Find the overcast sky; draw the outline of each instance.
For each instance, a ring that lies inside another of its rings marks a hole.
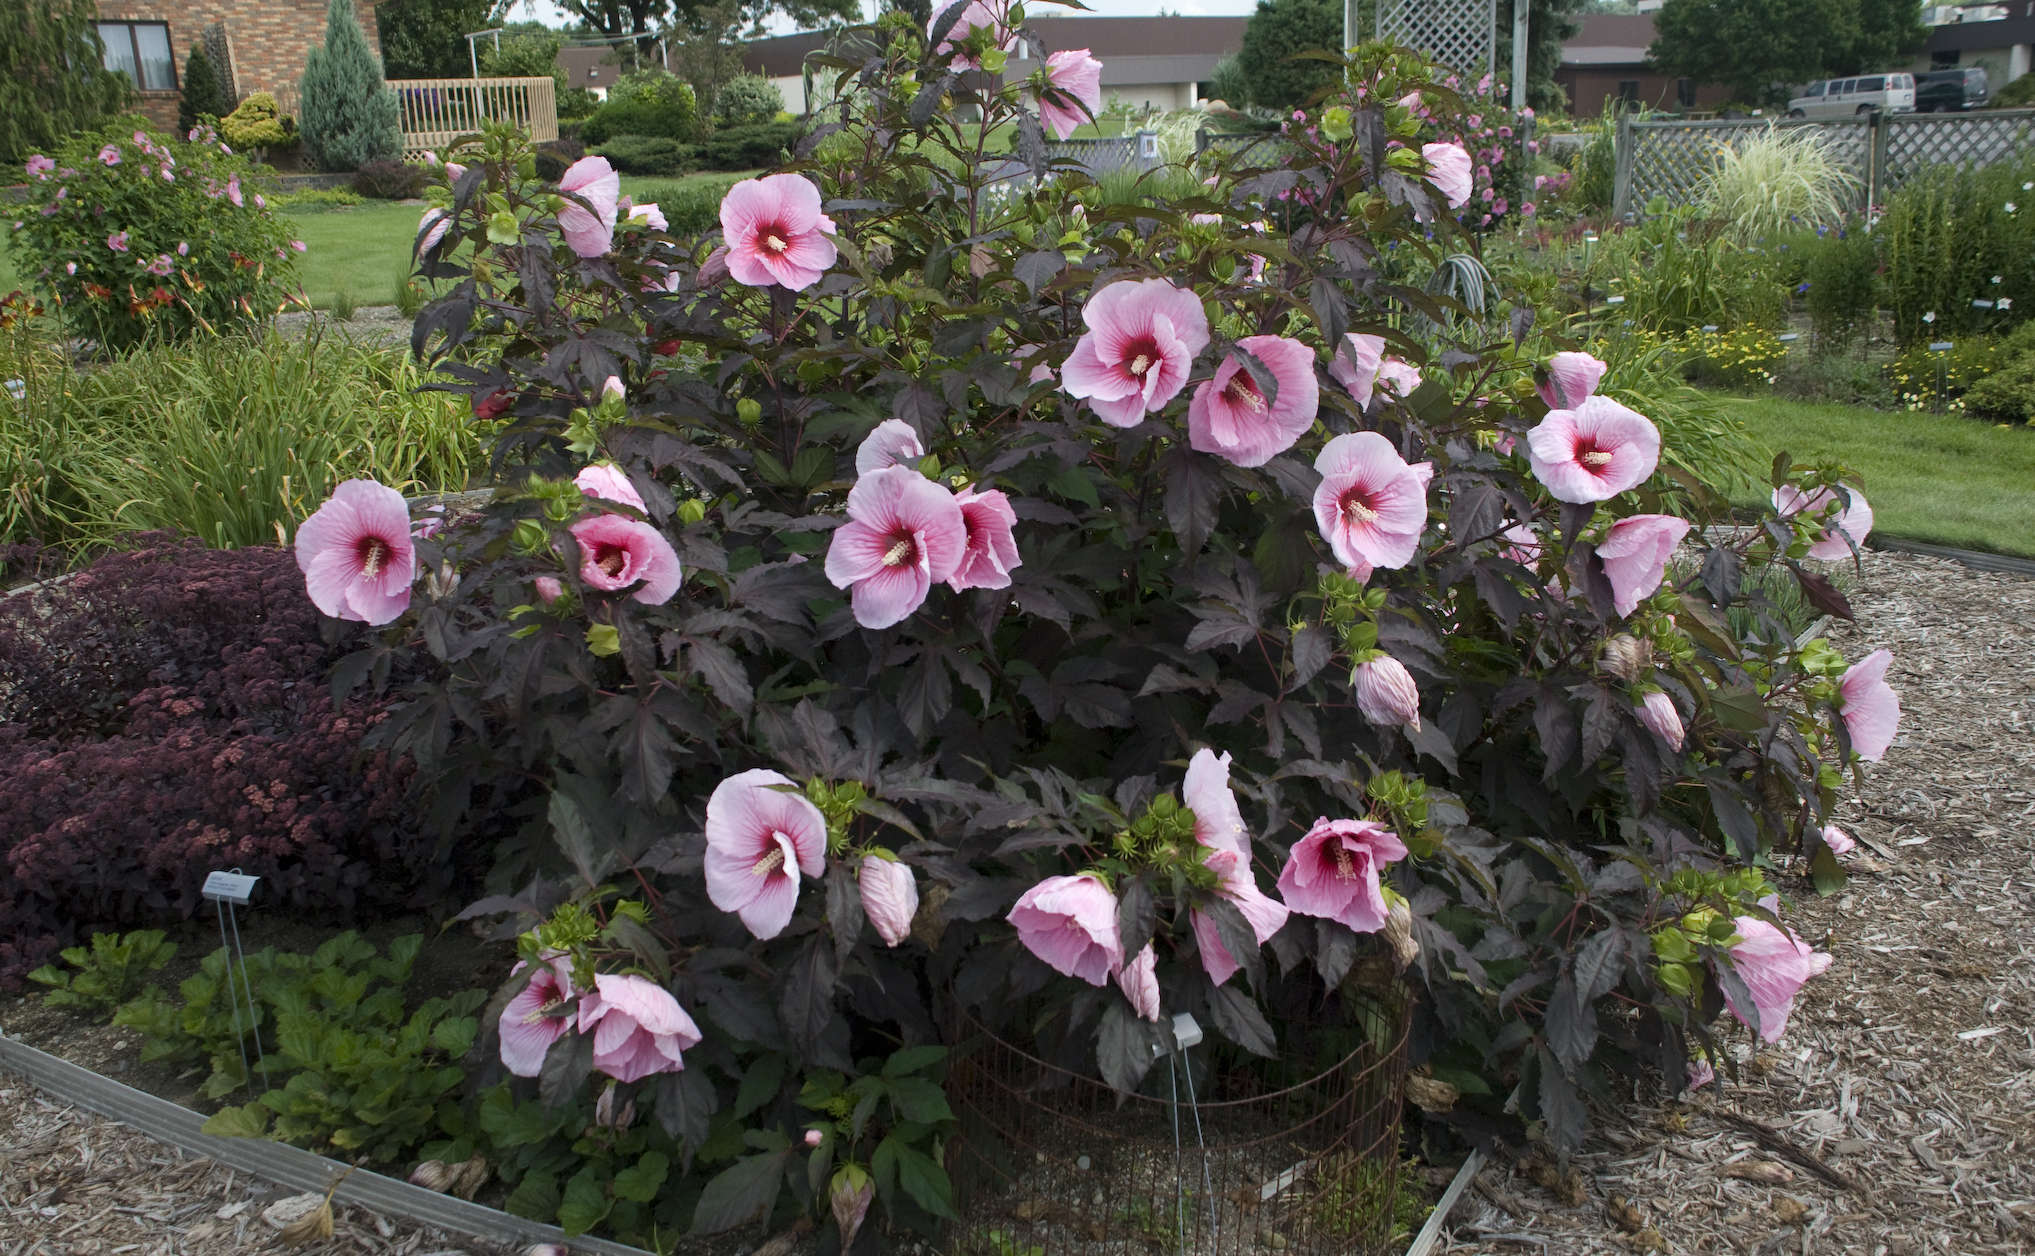
[[[1187,15],[1249,14],[1255,9],[1255,0],[1087,0],[1095,15],[1122,16],[1142,16],[1156,14],[1161,8]],[[565,20],[556,6],[548,0],[517,0],[511,15],[514,20],[536,20],[555,25],[566,25]],[[1072,11],[1042,5],[1039,16],[1079,15]],[[865,9],[874,9],[874,0],[864,0]]]

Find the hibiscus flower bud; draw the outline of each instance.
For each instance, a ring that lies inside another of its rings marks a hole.
[[[815,1127],[805,1130],[804,1139],[804,1145],[809,1148],[818,1148],[824,1140],[823,1132]]]
[[[873,1199],[874,1181],[865,1170],[855,1164],[843,1164],[835,1173],[829,1186],[829,1205],[839,1231],[841,1251],[849,1250]]]
[[[628,1129],[633,1123],[635,1116],[633,1100],[625,1101],[619,1113],[615,1109],[616,1086],[611,1085],[603,1090],[597,1101],[594,1121],[598,1127],[619,1131]]]
[[[1353,673],[1352,682],[1359,711],[1368,722],[1381,727],[1405,727],[1415,731],[1420,729],[1418,689],[1406,668],[1391,656],[1382,654],[1357,665]]]
[[[1604,641],[1601,654],[1601,667],[1605,673],[1627,684],[1637,683],[1652,670],[1652,651],[1650,645],[1629,634],[1620,633]]]
[[[1680,750],[1684,742],[1685,734],[1684,725],[1671,699],[1663,691],[1653,690],[1643,697],[1637,708],[1638,720],[1674,750]]]
[[[1392,948],[1399,967],[1403,970],[1413,964],[1420,956],[1420,947],[1412,932],[1412,918],[1409,901],[1395,894],[1390,897],[1387,919],[1381,934]]]
[[[472,402],[473,411],[476,418],[486,420],[495,418],[506,412],[512,403],[512,399],[506,391],[498,390],[483,397],[476,395]]]
[[[887,946],[895,947],[910,935],[913,918],[917,910],[919,898],[913,873],[907,865],[878,854],[869,854],[862,860],[857,878],[863,911]]]

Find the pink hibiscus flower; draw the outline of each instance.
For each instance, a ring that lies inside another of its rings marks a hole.
[[[1411,396],[1421,384],[1422,376],[1418,369],[1404,359],[1394,356],[1386,356],[1380,364],[1376,384],[1376,391],[1378,396],[1402,400]]]
[[[245,207],[245,202],[238,175],[236,174],[230,177],[226,187],[225,197],[236,207]]]
[[[709,900],[720,910],[736,914],[753,935],[765,941],[778,935],[789,922],[796,906],[801,875],[817,878],[823,874],[827,837],[826,821],[816,806],[793,788],[791,780],[770,769],[752,769],[724,779],[714,790],[707,805],[705,828],[707,844],[704,868]]]
[[[919,897],[913,873],[905,863],[876,854],[868,854],[861,861],[857,877],[860,900],[865,915],[888,947],[895,947],[908,937],[919,902]]]
[[[1362,408],[1369,406],[1383,359],[1384,338],[1380,336],[1361,333],[1347,333],[1329,365],[1329,372],[1355,399]]]
[[[1662,582],[1667,561],[1692,526],[1687,520],[1665,515],[1636,515],[1614,523],[1595,551],[1604,563],[1606,575],[1612,587],[1614,607],[1620,615],[1631,615],[1641,600],[1652,595]]]
[[[924,602],[933,584],[951,578],[962,561],[967,543],[967,524],[952,494],[911,469],[893,466],[860,476],[848,495],[847,510],[850,520],[835,531],[826,557],[825,574],[837,588],[850,589],[854,617],[864,628],[884,629],[904,620]]]
[[[1901,710],[1898,695],[1883,679],[1891,663],[1891,652],[1881,648],[1849,667],[1840,681],[1840,715],[1845,724],[1852,749],[1867,761],[1880,762],[1897,731]]]
[[[1379,877],[1380,867],[1406,857],[1408,850],[1396,834],[1375,821],[1321,818],[1293,848],[1277,884],[1287,907],[1300,914],[1335,920],[1358,933],[1380,931],[1389,917]]]
[[[1587,353],[1564,350],[1555,354],[1548,360],[1546,377],[1538,386],[1539,394],[1551,409],[1574,409],[1590,397],[1608,369],[1607,363]]]
[[[1257,885],[1247,856],[1230,849],[1217,849],[1204,855],[1204,863],[1220,877],[1219,895],[1235,904],[1251,928],[1256,941],[1261,947],[1283,928],[1290,914],[1288,906],[1264,894]],[[1204,912],[1192,911],[1190,919],[1204,970],[1215,985],[1223,985],[1242,966],[1223,943],[1214,921]]]
[[[1822,828],[1820,835],[1823,844],[1836,856],[1845,856],[1855,851],[1857,843],[1854,838],[1838,826],[1830,825]]]
[[[915,469],[926,452],[916,432],[908,422],[894,418],[880,422],[858,446],[856,457],[857,475],[863,475],[892,466],[902,466]]]
[[[631,597],[647,605],[660,605],[672,598],[682,583],[682,567],[672,545],[658,529],[645,522],[605,513],[575,522],[570,529],[582,552],[581,578],[589,587],[614,593],[637,585]]]
[[[1219,455],[1240,466],[1256,468],[1290,447],[1312,427],[1319,403],[1313,351],[1299,341],[1277,336],[1252,336],[1240,340],[1237,347],[1255,356],[1272,377],[1276,389],[1270,401],[1242,360],[1232,354],[1195,392],[1189,406],[1190,445],[1198,451]]]
[[[1472,193],[1472,161],[1469,154],[1462,146],[1452,143],[1429,143],[1422,146],[1422,154],[1427,167],[1427,180],[1440,192],[1449,208],[1460,209],[1469,201]]]
[[[519,1077],[539,1077],[544,1060],[552,1044],[574,1026],[571,1002],[576,993],[567,967],[554,954],[533,974],[529,982],[504,1007],[498,1022],[500,1059],[509,1072]],[[511,975],[527,968],[527,963],[518,962]]]
[[[1415,731],[1421,729],[1418,688],[1407,669],[1389,654],[1379,654],[1356,665],[1352,677],[1353,693],[1360,713],[1368,722],[1379,727],[1402,727]]]
[[[57,168],[53,159],[41,154],[33,154],[25,162],[25,172],[29,178],[39,181],[46,180],[51,172]]]
[[[1824,972],[1832,963],[1832,956],[1813,950],[1796,935],[1757,917],[1740,916],[1733,921],[1741,941],[1730,948],[1731,962],[1752,997],[1753,1009],[1742,1008],[1727,986],[1724,995],[1727,1006],[1740,1021],[1756,1029],[1761,1039],[1771,1044],[1782,1039],[1796,996],[1809,979]]]
[[[1534,473],[1558,500],[1573,503],[1601,502],[1644,483],[1657,467],[1661,437],[1651,421],[1606,396],[1591,396],[1575,409],[1552,410],[1527,435],[1529,460]]]
[[[655,231],[667,231],[669,227],[668,221],[655,202],[630,206],[626,219],[631,223],[641,223]]]
[[[962,557],[947,582],[955,592],[975,588],[1005,589],[1011,585],[1010,572],[1022,564],[1013,535],[1017,515],[1005,494],[999,490],[977,492],[970,486],[955,492],[953,499],[960,510],[967,533]]]
[[[1314,468],[1323,476],[1312,497],[1316,520],[1337,561],[1348,567],[1404,568],[1412,559],[1428,518],[1426,495],[1432,472],[1430,463],[1407,464],[1387,438],[1373,431],[1339,435],[1328,442],[1317,457]]]
[[[1137,956],[1118,970],[1115,975],[1116,982],[1138,1016],[1148,1021],[1156,1022],[1161,1018],[1160,994],[1156,973],[1156,952],[1149,942]]]
[[[1783,518],[1805,513],[1812,518],[1823,518],[1829,520],[1820,538],[1807,549],[1807,556],[1821,560],[1841,560],[1852,556],[1854,546],[1862,546],[1873,525],[1873,511],[1860,491],[1848,485],[1842,489],[1846,499],[1833,510],[1833,504],[1839,501],[1837,491],[1825,487],[1807,495],[1793,486],[1783,486],[1774,490],[1773,505]]]
[[[109,167],[121,164],[122,154],[118,146],[110,143],[103,146],[97,155],[99,160],[105,165]]]
[[[1045,70],[1046,86],[1038,95],[1037,100],[1042,126],[1057,139],[1064,140],[1101,108],[1100,61],[1092,57],[1086,48],[1052,53],[1048,56]]]
[[[1678,711],[1670,697],[1664,692],[1656,689],[1645,694],[1638,705],[1636,711],[1639,721],[1675,751],[1680,751],[1685,741],[1685,728]]]
[[[1116,921],[1117,899],[1107,886],[1091,875],[1063,875],[1046,878],[1025,891],[1007,917],[1023,946],[1055,970],[1100,988],[1122,966],[1124,959]]]
[[[586,497],[625,505],[647,513],[647,507],[626,473],[614,463],[596,463],[583,468],[577,475],[574,482]]]
[[[1251,851],[1250,836],[1229,781],[1231,756],[1226,752],[1219,755],[1209,748],[1201,748],[1190,758],[1183,785],[1183,802],[1195,816],[1194,833],[1197,843],[1216,851],[1229,851],[1248,861]]]
[[[563,173],[558,186],[569,197],[557,212],[557,220],[561,235],[570,249],[581,258],[601,257],[612,247],[620,190],[619,175],[604,157],[590,156],[578,160]]]
[[[327,501],[298,527],[293,548],[311,600],[325,615],[379,626],[395,620],[408,606],[414,574],[414,548],[407,505],[399,491],[367,479],[350,479],[339,484]]]
[[[1162,279],[1114,282],[1093,295],[1084,308],[1083,320],[1089,331],[1081,337],[1061,369],[1062,389],[1075,398],[1087,400],[1104,422],[1121,427],[1135,427],[1148,411],[1165,405],[1183,388],[1195,356],[1208,344],[1206,314],[1194,293]]]
[[[682,1052],[703,1040],[699,1028],[669,992],[646,977],[624,974],[597,974],[595,990],[587,993],[579,1003],[578,1032],[593,1034],[593,1067],[625,1084],[659,1073],[683,1071]]]
[[[834,223],[823,211],[819,189],[802,175],[778,174],[739,182],[729,189],[720,206],[720,220],[728,251],[726,262],[729,274],[740,283],[756,287],[780,285],[796,292],[817,282],[838,257],[838,249],[828,237],[837,231]]]
[[[130,236],[128,232],[123,230],[110,234],[106,239],[107,246],[112,252],[123,253],[129,251],[130,241]]]
[[[954,21],[933,51],[935,57],[950,56],[949,67],[956,70],[980,69],[980,60],[959,47],[978,31],[988,32],[998,48],[1008,51],[1015,45],[1007,24],[1007,0],[972,0]],[[952,3],[936,3],[928,27],[929,39],[939,27],[943,14]]]

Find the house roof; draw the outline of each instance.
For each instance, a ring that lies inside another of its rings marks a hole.
[[[592,88],[604,88],[612,85],[625,70],[616,57],[615,49],[607,46],[560,47],[555,63],[567,74],[567,87]]]
[[[1038,19],[1028,24],[1049,53],[1084,48],[1103,63],[1102,84],[1106,86],[1206,80],[1218,60],[1240,48],[1246,16],[1150,18],[1064,17]],[[795,34],[750,42],[743,52],[745,69],[768,76],[800,75],[806,56],[826,48],[837,37],[854,38],[849,32],[820,31]],[[1019,73],[1025,72],[1021,60],[1012,67]]]
[[[1645,62],[1648,49],[1656,36],[1652,14],[1592,14],[1583,17],[1580,31],[1562,45],[1562,65],[1566,67],[1599,67],[1640,65]]]

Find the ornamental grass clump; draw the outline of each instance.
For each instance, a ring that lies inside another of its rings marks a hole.
[[[156,134],[142,118],[127,118],[101,132],[75,137],[54,153],[31,155],[26,164],[30,200],[9,243],[18,269],[73,332],[111,353],[151,340],[168,341],[264,322],[292,302],[296,290],[295,259],[302,247],[262,194],[266,171],[230,151],[209,129],[195,130],[187,140]]]
[[[1755,245],[1796,229],[1836,229],[1860,200],[1860,180],[1827,150],[1818,127],[1782,128],[1772,126],[1742,144],[1717,146],[1712,167],[1699,186],[1698,203],[1702,212],[1722,222],[1730,239],[1740,244]]]
[[[598,156],[541,185],[521,138],[494,130],[455,154],[419,263],[441,288],[413,335],[499,438],[501,491],[478,515],[416,539],[408,608],[339,666],[348,685],[422,655],[436,671],[404,687],[372,744],[411,757],[436,815],[485,815],[505,910],[522,932],[501,1047],[519,1082],[490,1121],[577,1130],[626,1104],[663,1136],[652,1192],[580,1181],[570,1159],[524,1156],[505,1166],[521,1204],[582,1223],[704,1232],[806,1212],[846,1237],[876,1198],[890,1225],[930,1226],[956,1209],[940,1159],[953,1115],[926,1065],[965,1017],[1051,1062],[1136,1090],[1190,1012],[1225,1068],[1287,1056],[1322,1021],[1365,1032],[1353,1009],[1409,995],[1417,1060],[1493,1119],[1527,1121],[1563,1152],[1579,1144],[1588,1097],[1622,1094],[1626,1074],[1679,1090],[1728,1006],[1755,1032],[1774,1033],[1802,968],[1733,922],[1785,927],[1767,872],[1791,857],[1841,881],[1820,834],[1858,751],[1884,751],[1884,697],[1826,643],[1729,629],[1727,610],[1769,621],[1755,577],[1779,570],[1833,614],[1849,608],[1804,558],[1830,521],[1806,510],[1715,539],[1701,528],[1725,503],[1672,459],[1650,417],[1596,390],[1608,371],[1516,334],[1424,343],[1402,330],[1419,296],[1380,279],[1380,252],[1448,234],[1461,154],[1426,153],[1405,96],[1445,91],[1417,58],[1374,45],[1352,55],[1342,117],[1291,131],[1276,167],[1231,159],[1199,193],[1087,214],[1054,182],[991,192],[981,130],[1009,126],[1019,161],[1047,163],[1032,85],[963,74],[1034,36],[980,2],[946,9],[927,34],[893,14],[792,167],[729,191],[720,235],[685,244],[622,209]],[[615,1059],[600,982],[626,975],[671,996],[625,1026],[638,1047]],[[1268,203],[1303,189],[1312,208],[1289,233],[1265,224]],[[1774,478],[1812,496],[1839,473],[1781,462]],[[584,531],[595,520],[668,545],[671,560]],[[1686,542],[1693,564],[1671,580],[1666,558]]]

